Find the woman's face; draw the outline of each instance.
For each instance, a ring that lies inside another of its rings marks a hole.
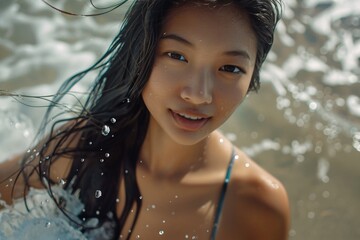
[[[195,6],[195,4],[186,4],[169,12],[163,27],[163,35],[158,45],[153,68],[149,79],[142,93],[144,101],[151,115],[149,129],[169,136],[176,142],[187,145],[199,142],[224,123],[242,101],[246,95],[253,73],[256,56],[256,38],[246,13],[232,5],[216,8],[212,8],[205,6]]]

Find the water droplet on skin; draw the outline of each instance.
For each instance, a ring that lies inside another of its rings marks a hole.
[[[221,137],[219,141],[221,143],[223,143],[224,141]]]
[[[190,237],[187,235],[185,235],[185,239],[188,239]]]
[[[102,192],[100,190],[96,190],[95,192],[95,196],[96,198],[100,198],[102,196]]]
[[[156,205],[152,205],[151,208],[155,209],[156,207]]]
[[[140,239],[140,235],[138,235],[137,234],[136,239]]]
[[[114,118],[112,118],[111,117],[110,122],[114,124],[114,122],[115,124],[117,120]]]
[[[160,230],[159,233],[159,235],[164,235],[165,232],[162,230]]]
[[[143,196],[139,196],[139,199],[142,200],[143,198]]]
[[[107,136],[110,132],[110,127],[106,125],[104,125],[101,132],[103,136]]]
[[[166,223],[165,219],[164,221],[163,219],[162,223]]]
[[[250,167],[250,163],[245,163],[245,167],[247,168]]]

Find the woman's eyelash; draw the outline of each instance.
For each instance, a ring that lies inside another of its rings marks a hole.
[[[243,69],[237,66],[233,65],[225,65],[221,67],[220,70],[223,71],[232,73],[237,74],[243,73],[244,74],[246,73]]]
[[[237,66],[233,65],[224,65],[218,70],[235,74],[245,74],[246,72],[241,68]],[[166,52],[165,54],[172,59],[179,60],[179,61],[188,62],[188,61],[183,55],[176,52]]]
[[[178,53],[174,52],[168,52],[166,53],[170,58],[175,59],[181,61],[187,62],[186,58],[182,55]]]

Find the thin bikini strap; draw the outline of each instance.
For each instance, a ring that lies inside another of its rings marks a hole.
[[[231,159],[228,166],[225,178],[221,191],[221,193],[218,205],[216,210],[214,222],[211,235],[211,240],[215,240],[216,234],[217,234],[218,226],[220,220],[221,214],[223,207],[228,184],[229,183],[234,162],[237,157],[234,147],[233,146],[232,152]]]

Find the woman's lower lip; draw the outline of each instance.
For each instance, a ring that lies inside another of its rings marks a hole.
[[[197,120],[193,120],[185,118],[174,112],[170,110],[171,114],[172,114],[173,118],[178,126],[179,127],[184,130],[189,131],[196,131],[200,129],[208,120],[210,118],[204,118]]]

